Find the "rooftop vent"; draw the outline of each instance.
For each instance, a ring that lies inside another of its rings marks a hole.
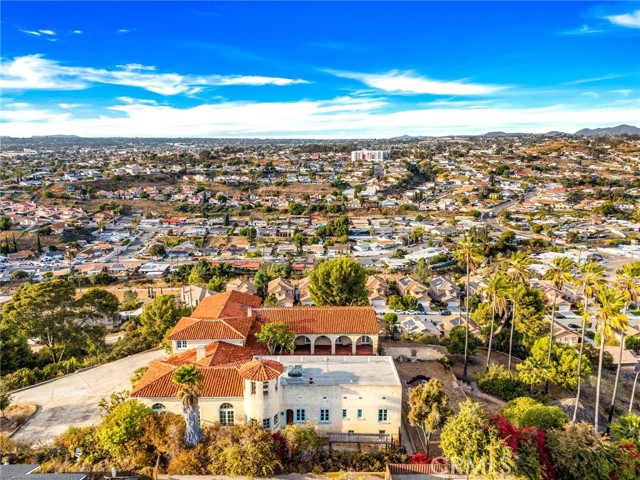
[[[297,378],[302,377],[302,365],[295,365],[290,367],[288,372],[288,376],[291,377]]]

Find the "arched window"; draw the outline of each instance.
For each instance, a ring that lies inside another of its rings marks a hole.
[[[151,409],[156,413],[162,413],[166,408],[163,404],[159,403],[156,403],[152,405]]]
[[[225,403],[220,406],[219,410],[220,424],[223,426],[234,426],[234,406],[228,403]]]

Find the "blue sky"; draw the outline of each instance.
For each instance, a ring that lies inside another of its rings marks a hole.
[[[478,134],[493,130],[543,132],[640,122],[640,2],[349,2],[257,2],[136,2],[2,2],[0,87],[2,91],[1,134],[18,136],[69,134],[88,136],[131,136],[364,138],[403,135]]]

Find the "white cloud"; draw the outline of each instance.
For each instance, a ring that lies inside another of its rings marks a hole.
[[[117,34],[124,34],[129,33],[133,30],[123,28],[116,31]]]
[[[70,33],[78,35],[83,33],[83,31],[81,30],[74,30]]]
[[[625,14],[613,15],[604,17],[612,23],[616,25],[628,28],[640,28],[640,10],[636,10],[633,12]]]
[[[613,79],[622,78],[628,75],[618,74],[609,74],[598,77],[587,78],[575,80],[562,83],[562,85],[578,85],[588,83],[594,83]]]
[[[56,32],[55,32],[51,30],[39,30],[39,32],[45,35],[47,35],[51,36],[56,35]]]
[[[330,100],[286,102],[224,102],[182,108],[153,104],[132,99],[109,108],[107,112],[92,118],[72,118],[67,112],[39,111],[29,108],[3,109],[3,134],[18,136],[70,134],[94,137],[100,136],[181,137],[313,137],[342,138],[388,137],[406,134],[422,135],[478,134],[493,130],[543,132],[554,130],[573,132],[582,128],[625,123],[637,123],[637,108],[632,104],[595,108],[556,105],[540,108],[515,108],[490,106],[482,104],[459,107],[445,105],[390,112],[384,99],[341,97]],[[119,114],[115,116],[108,111]]]
[[[391,93],[412,94],[451,95],[457,95],[470,96],[490,94],[506,88],[500,86],[469,83],[462,81],[442,81],[420,76],[414,72],[394,70],[380,74],[361,73],[327,70],[327,72],[340,77],[357,80],[372,88]]]
[[[87,88],[94,83],[99,83],[138,87],[162,95],[193,94],[198,93],[206,86],[227,86],[234,85],[257,86],[268,85],[283,86],[306,83],[306,80],[275,77],[231,75],[210,75],[200,76],[169,73],[155,73],[155,67],[133,64],[118,66],[116,70],[99,69],[90,67],[77,67],[65,66],[55,61],[47,59],[40,55],[28,55],[1,63],[0,88],[24,90],[35,89],[80,89]]]
[[[564,35],[585,35],[590,34],[601,33],[604,31],[603,30],[590,27],[586,24],[582,26],[581,27],[563,32],[561,33]]]
[[[624,96],[628,96],[632,94],[634,90],[630,89],[618,89],[616,90],[612,90],[611,93],[614,93],[619,94]]]

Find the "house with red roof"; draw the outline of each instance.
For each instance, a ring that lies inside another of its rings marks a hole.
[[[177,389],[171,378],[181,365],[195,365],[203,377],[200,399],[201,421],[231,425],[253,421],[274,432],[287,424],[313,422],[321,434],[357,432],[363,434],[397,436],[400,428],[402,387],[391,357],[377,356],[379,327],[372,307],[261,307],[261,297],[235,291],[228,291],[203,298],[190,316],[182,318],[166,337],[172,342],[173,354],[165,360],[152,362],[130,395],[158,411],[181,413],[181,401],[176,397]],[[267,347],[254,337],[263,324],[283,321],[295,334],[295,350],[288,355],[270,356]]]

